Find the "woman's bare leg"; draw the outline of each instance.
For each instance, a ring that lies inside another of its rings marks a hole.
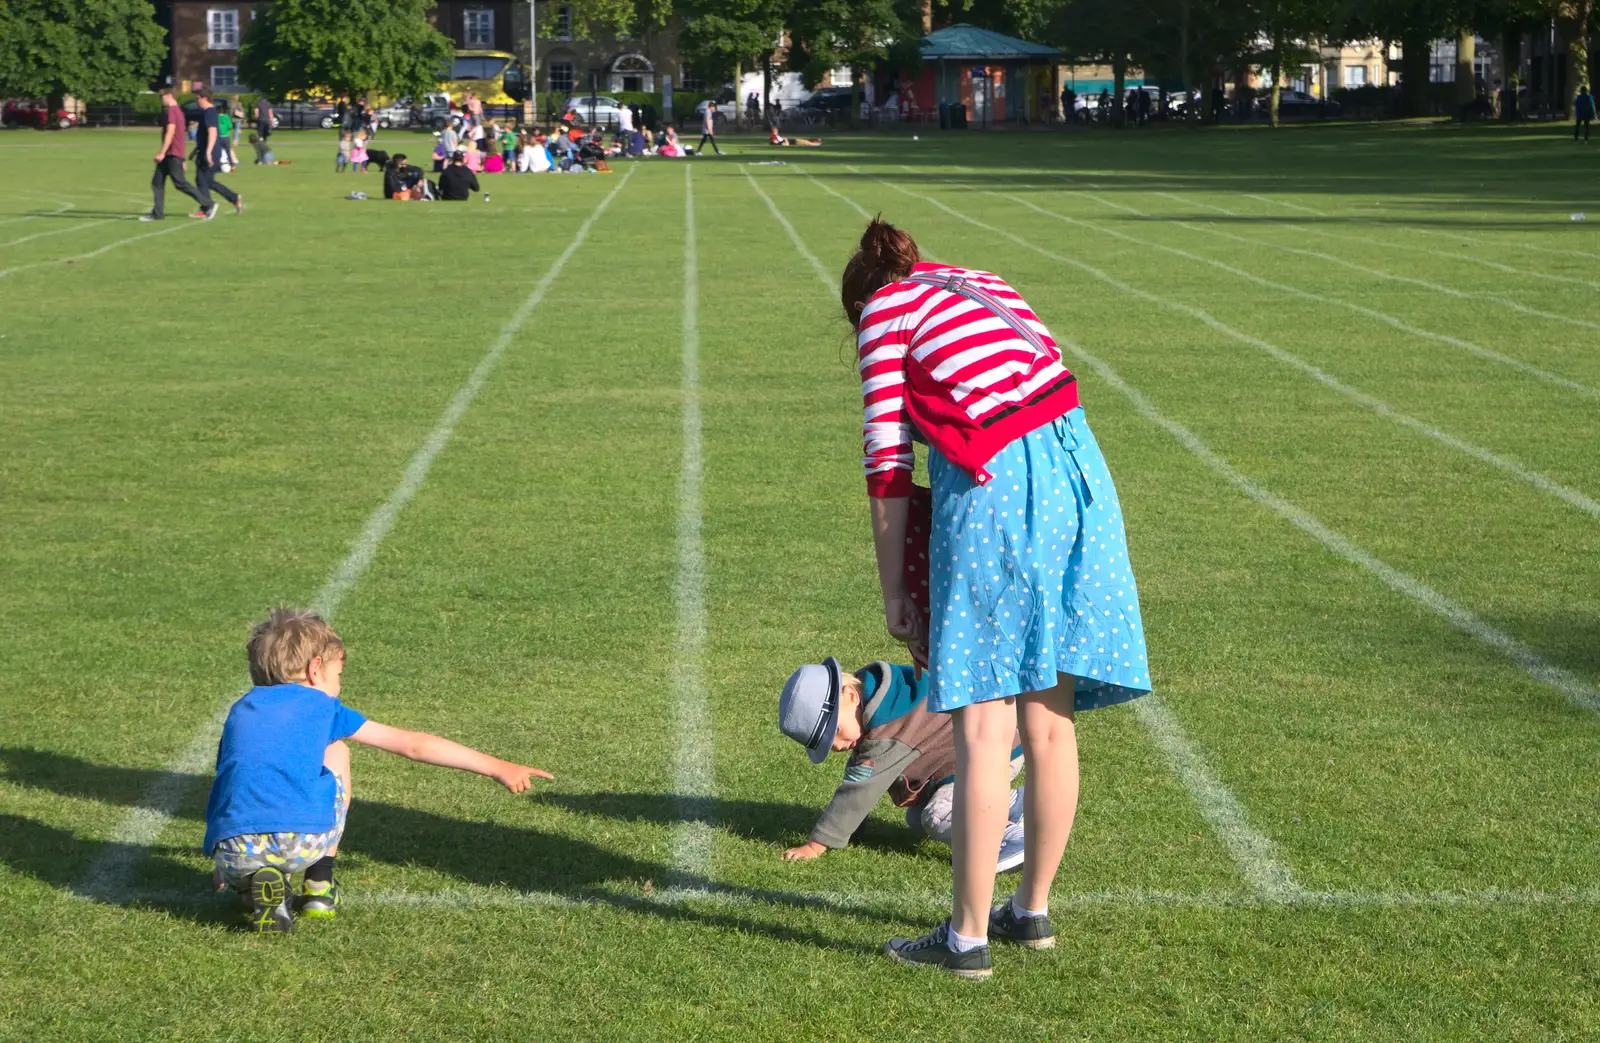
[[[1022,695],[1018,716],[1027,768],[1024,816],[1026,824],[1024,844],[1025,860],[1016,899],[1025,909],[1047,910],[1049,892],[1070,835],[1079,796],[1079,766],[1074,713],[1074,680],[1071,675],[1059,674],[1056,688]]]
[[[957,933],[970,938],[986,938],[999,850],[1008,819],[1010,788],[1010,756],[1017,725],[1016,699],[1004,698],[967,706],[953,712],[957,760],[954,798],[952,927]]]
[[[334,773],[342,783],[345,812],[348,810],[353,793],[351,778],[351,758],[349,746],[344,741],[336,741],[326,748],[324,758],[324,766]],[[325,853],[329,856],[337,855],[338,847],[337,843]]]

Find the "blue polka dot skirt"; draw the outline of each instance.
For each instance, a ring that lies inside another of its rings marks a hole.
[[[1082,711],[1128,701],[1151,690],[1136,586],[1127,551],[1120,506],[1111,477],[1080,407],[1007,445],[987,466],[992,480],[981,486],[934,449],[928,455],[933,498],[933,525],[930,541],[930,711],[947,712],[970,704],[1054,687],[1058,672],[1076,677],[1075,709]]]

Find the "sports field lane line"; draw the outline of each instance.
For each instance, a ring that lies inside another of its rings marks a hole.
[[[1170,245],[1154,242],[1041,207],[1023,198],[1004,193],[990,192],[995,195],[1061,221],[1141,245],[1160,249],[1211,268],[1219,268],[1265,287],[1317,302],[1345,308],[1384,323],[1409,334],[1451,345],[1587,397],[1600,399],[1600,389],[1586,385],[1469,341],[1415,326],[1399,318],[1356,303],[1315,293],[1293,286],[1276,282],[1212,258],[1200,256]],[[1184,221],[1156,218],[1166,224],[1171,224],[1197,234],[1204,234],[1252,245],[1255,241],[1223,231]],[[1078,193],[1104,206],[1148,218],[1153,216],[1133,207],[1107,200],[1088,192]],[[1170,193],[1160,193],[1182,202],[1188,202]]]
[[[1454,436],[1396,409],[1388,403],[1346,384],[1320,368],[1277,346],[1227,325],[1203,309],[1153,294],[1116,279],[1102,270],[1075,258],[1055,253],[1012,233],[980,221],[931,197],[914,192],[881,179],[873,178],[894,190],[932,205],[964,221],[1056,261],[1079,269],[1130,295],[1181,312],[1234,339],[1263,351],[1390,420],[1408,427],[1459,452],[1506,471],[1526,483],[1566,502],[1595,518],[1600,518],[1600,502],[1528,468],[1509,458]]]
[[[713,792],[712,741],[704,673],[704,653],[707,623],[704,602],[704,561],[702,537],[702,424],[699,377],[698,264],[692,166],[685,167],[681,382],[682,408],[677,537],[678,570],[675,584],[676,636],[671,667],[676,737],[674,776],[679,821],[674,830],[672,857],[672,893],[690,893],[707,887],[714,856],[716,833],[704,819],[706,805]]]
[[[1171,711],[1152,693],[1134,701],[1136,714],[1180,781],[1185,785],[1202,816],[1210,823],[1244,878],[1258,897],[1269,901],[1294,902],[1303,892],[1271,841],[1251,826],[1242,807],[1207,761],[1202,751],[1190,740]],[[800,253],[811,260],[811,254],[788,220],[752,179],[752,186],[762,195]],[[814,264],[825,291],[832,295],[834,284],[820,264]],[[847,197],[832,192],[844,202],[854,205]]]
[[[727,888],[646,896],[628,892],[576,894],[483,887],[466,887],[432,892],[397,890],[345,893],[344,903],[356,908],[383,908],[456,910],[539,908],[625,908],[655,904],[737,908],[770,906],[917,917],[949,908],[949,893],[904,891],[824,892],[780,892]],[[1600,888],[1545,889],[1489,889],[1377,892],[1335,891],[1303,891],[1290,901],[1275,901],[1247,891],[1180,892],[1142,889],[1051,894],[1052,906],[1127,908],[1256,908],[1289,905],[1298,907],[1455,908],[1482,909],[1511,906],[1591,906],[1600,904]],[[215,904],[216,897],[185,890],[141,893],[137,900],[165,907],[201,907]]]
[[[1392,236],[1381,240],[1359,235],[1344,234],[1317,227],[1299,224],[1285,224],[1280,227],[1338,241],[1361,244],[1379,250],[1399,249],[1428,254],[1454,261],[1486,267],[1502,273],[1585,287],[1591,289],[1600,290],[1600,283],[1586,279],[1516,267],[1458,251],[1445,251],[1426,246],[1397,242]],[[1349,217],[1309,208],[1299,208],[1319,218],[1333,218],[1341,222],[1367,225],[1392,232],[1397,225],[1372,219]],[[1233,216],[1247,216],[1218,207],[1206,207]],[[1180,197],[1164,192],[1162,194],[1181,201]]]
[[[0,248],[6,248],[43,238],[63,234],[68,234],[107,223],[115,219],[109,218],[81,222],[64,228],[60,228],[25,236],[12,240],[0,243]]]
[[[92,251],[68,257],[31,263],[0,270],[0,279],[18,272],[58,264],[69,264],[98,257],[110,251],[134,242],[183,230],[206,222],[184,219],[184,223],[177,223],[170,227],[151,232],[125,237]]]
[[[35,220],[67,212],[76,208],[74,204],[67,204],[47,214],[33,214],[0,220],[0,226]]]
[[[1502,296],[1460,290],[1427,280],[1400,275],[1364,265],[1330,254],[1260,239],[1248,239],[1255,245],[1325,261],[1378,278],[1413,285],[1458,299],[1485,301],[1529,316],[1594,330],[1600,330],[1599,323],[1534,308]],[[1247,198],[1262,199],[1263,197],[1245,194]],[[1303,226],[1284,226],[1304,231]],[[1294,209],[1309,209],[1301,206]]]
[[[1110,366],[1070,341],[1061,341],[1062,347],[1089,365],[1103,380],[1123,394],[1139,413],[1168,432],[1188,450],[1251,499],[1279,514],[1337,555],[1371,573],[1395,591],[1402,593],[1465,633],[1520,665],[1533,680],[1559,691],[1578,707],[1600,715],[1600,692],[1577,675],[1549,661],[1417,579],[1385,563],[1306,512],[1259,485],[1231,465],[1182,424],[1163,415],[1139,390],[1126,383]]]
[[[531,315],[599,217],[632,176],[635,166],[606,195],[499,333],[484,356],[452,398],[427,439],[412,458],[391,494],[371,515],[347,553],[312,601],[313,607],[331,617],[348,591],[369,565],[400,512],[421,487],[435,458],[450,440],[455,426],[472,402],[516,334]],[[100,855],[74,890],[94,898],[116,900],[126,895],[129,876],[159,838],[185,794],[192,776],[205,773],[212,766],[222,727],[234,697],[230,696],[143,794],[139,806],[129,810]]]

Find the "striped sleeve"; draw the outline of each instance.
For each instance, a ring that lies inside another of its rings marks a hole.
[[[858,337],[858,368],[862,384],[864,412],[863,463],[870,497],[902,497],[910,495],[914,462],[912,427],[905,401],[906,364],[915,324],[913,320],[920,299],[927,295],[924,287],[907,286],[903,289],[877,294],[862,311]]]

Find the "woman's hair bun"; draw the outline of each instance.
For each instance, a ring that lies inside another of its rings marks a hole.
[[[876,216],[869,223],[860,240],[859,248],[872,267],[884,272],[897,275],[908,274],[921,259],[920,253],[912,237]]]

